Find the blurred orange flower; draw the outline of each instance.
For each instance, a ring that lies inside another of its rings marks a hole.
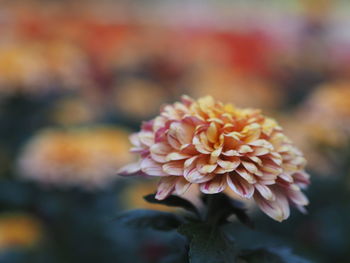
[[[335,82],[337,83],[324,84],[314,91],[301,107],[291,115],[282,117],[283,124],[286,128],[286,132],[304,152],[309,162],[309,167],[321,175],[326,175],[333,172],[335,163],[343,162],[348,160],[341,160],[346,157],[342,154],[335,155],[331,153],[346,148],[350,141],[350,83],[346,82]]]
[[[18,163],[19,172],[23,177],[32,179],[44,184],[51,184],[61,186],[80,186],[89,189],[99,188],[105,186],[115,178],[117,169],[133,159],[127,151],[129,144],[127,140],[128,132],[120,128],[106,127],[92,127],[90,128],[78,128],[66,130],[44,130],[31,139],[24,149]]]
[[[342,144],[350,135],[350,82],[339,82],[324,84],[314,91],[309,98],[301,108],[298,114],[309,122],[325,131],[320,139],[336,145]]]
[[[0,43],[0,95],[11,95],[17,93],[22,93],[34,95],[39,95],[53,88],[55,85],[48,85],[52,82],[59,83],[66,88],[74,88],[82,84],[83,74],[86,74],[86,57],[80,50],[73,45],[57,42],[44,43],[33,41],[23,42],[19,43],[15,41],[14,43]]]
[[[167,98],[167,93],[165,89],[157,84],[153,82],[146,80],[135,78],[128,78],[119,85],[115,91],[114,102],[116,108],[131,117],[140,119],[151,116],[155,113],[161,105]]]
[[[52,116],[53,120],[59,124],[64,125],[71,125],[84,124],[89,123],[95,121],[100,114],[98,110],[91,106],[87,101],[82,98],[77,97],[75,98],[65,98],[57,102],[53,109]]]
[[[243,107],[257,107],[268,110],[279,107],[283,102],[282,91],[275,87],[270,83],[265,80],[250,76],[248,77],[234,71],[226,65],[205,64],[196,68],[189,79],[189,86],[191,87],[189,93],[195,97],[200,97],[209,94],[221,101],[226,102],[232,102]]]

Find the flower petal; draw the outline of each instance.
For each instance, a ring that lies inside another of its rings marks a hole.
[[[271,151],[267,149],[262,147],[256,147],[252,153],[253,155],[258,156],[265,155],[269,153]]]
[[[219,156],[220,156],[222,149],[222,147],[221,147],[217,149],[212,152],[211,151],[210,159],[210,163],[213,164],[217,162]]]
[[[254,186],[250,184],[239,176],[237,175],[233,175],[227,174],[226,178],[227,180],[227,182],[231,189],[240,196],[247,199],[251,198],[254,192]]]
[[[151,132],[147,132],[141,131],[138,135],[139,139],[141,142],[143,144],[150,147],[150,146],[154,144],[154,134]]]
[[[233,157],[228,160],[225,161],[225,160],[218,159],[217,163],[224,171],[229,172],[234,171],[240,164],[241,163],[239,158],[237,157]]]
[[[152,159],[156,161],[161,163],[165,163],[167,161],[166,158],[167,154],[173,149],[166,143],[156,143],[150,147],[150,152]]]
[[[302,206],[308,205],[309,202],[306,196],[299,190],[292,190],[288,189],[287,193],[288,197],[294,204]]]
[[[246,136],[245,141],[250,142],[255,140],[258,139],[261,133],[261,126],[257,123],[253,123],[245,127],[242,131]]]
[[[192,183],[202,183],[210,180],[216,175],[214,174],[201,174],[197,168],[196,166],[192,165],[190,167],[186,168],[184,172],[184,176],[186,179],[187,180]]]
[[[162,200],[169,196],[174,190],[175,189],[175,185],[177,181],[178,178],[174,176],[166,176],[168,177],[163,177],[160,181],[158,185],[157,192],[155,198],[159,200]]]
[[[206,194],[215,194],[223,191],[226,187],[226,176],[224,175],[216,175],[213,179],[207,182],[200,184],[200,191]]]
[[[175,128],[174,129],[174,124],[173,122],[170,126],[170,127],[167,134],[167,140],[168,142],[174,149],[179,150],[180,150],[181,146],[181,144],[177,138],[177,132]]]
[[[181,176],[183,176],[184,172],[184,165],[183,161],[172,161],[165,163],[162,167],[164,172],[170,175]]]
[[[254,174],[258,172],[258,170],[255,164],[251,162],[243,161],[242,162],[242,163],[245,169],[251,173]]]
[[[228,156],[241,156],[241,155],[238,151],[234,150],[230,150],[222,152],[223,155]]]
[[[293,181],[294,181],[292,176],[288,174],[284,173],[283,173],[278,176],[278,177],[289,183],[293,183]]]
[[[179,177],[177,181],[175,186],[175,190],[178,195],[182,195],[186,193],[186,192],[189,188],[191,185],[192,184],[185,179],[186,178],[180,177]]]
[[[193,162],[199,158],[198,154],[197,156],[194,156],[188,159],[184,162],[184,167],[188,167],[193,164]]]
[[[141,170],[148,175],[153,176],[167,176],[167,175],[162,169],[162,168],[161,164],[156,162],[152,159],[150,157],[146,157],[148,158],[143,159],[141,163]]]
[[[129,138],[129,139],[133,146],[140,147],[141,147],[141,142],[139,138],[139,134],[138,133],[134,133],[130,135]]]
[[[262,211],[272,218],[280,222],[288,218],[290,213],[289,204],[287,198],[282,194],[276,191],[275,196],[276,196],[275,200],[267,200],[260,195],[258,194],[254,195],[254,198],[256,202]]]
[[[211,122],[207,130],[207,136],[209,141],[213,143],[215,143],[218,139],[218,132],[217,127],[214,122]]]
[[[184,122],[173,122],[170,126],[170,130],[173,131],[174,131],[175,135],[176,138],[181,145],[191,143],[194,131],[194,126],[188,124]]]
[[[275,200],[275,196],[268,186],[261,184],[255,184],[255,187],[258,192],[259,190],[259,192],[263,198],[264,197],[267,200]]]
[[[249,145],[254,146],[261,147],[271,150],[273,149],[273,145],[269,142],[267,140],[261,139],[257,139],[259,140],[256,140],[252,142],[249,143]]]
[[[199,152],[203,154],[209,154],[211,153],[211,149],[206,147],[206,145],[202,144],[198,137],[199,136],[194,136],[193,139],[193,144],[198,152]]]
[[[186,154],[183,154],[179,152],[173,152],[169,153],[166,157],[166,161],[181,160],[189,158],[190,156]]]
[[[242,154],[250,152],[253,152],[253,149],[248,145],[242,145],[238,148],[238,152]]]
[[[218,164],[212,164],[214,165],[207,164],[209,165],[204,165],[200,168],[199,169],[200,173],[206,174],[207,173],[211,173],[216,169],[217,165]]]
[[[253,174],[252,174],[242,167],[239,168],[235,170],[238,174],[240,176],[245,179],[248,183],[252,184],[256,183],[256,180]]]
[[[294,173],[293,176],[295,183],[298,185],[302,188],[306,188],[310,183],[310,175],[305,172],[296,172],[298,173]]]
[[[132,163],[125,166],[119,169],[117,173],[122,176],[131,176],[139,174],[141,168],[140,166],[141,162],[139,160],[138,162]]]

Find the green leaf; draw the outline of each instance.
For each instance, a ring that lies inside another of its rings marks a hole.
[[[196,207],[189,201],[185,199],[178,196],[172,195],[168,196],[167,198],[163,200],[159,200],[155,198],[155,194],[149,194],[151,195],[144,196],[144,198],[147,202],[155,204],[161,204],[172,207],[179,207],[191,212],[192,212],[199,216],[199,213]]]
[[[194,222],[192,223],[184,224],[178,229],[179,233],[185,236],[189,239],[190,243],[189,254],[189,263],[234,263],[236,255],[235,248],[232,241],[228,240],[219,228],[212,226],[206,224],[201,222]]]
[[[125,212],[119,215],[116,219],[118,221],[122,224],[125,224],[132,227],[142,228],[147,227],[153,228],[157,230],[166,231],[172,230],[178,228],[182,224],[182,220],[177,216],[175,214],[164,212],[152,210],[146,210],[140,209],[138,210],[133,210]]]
[[[238,263],[308,263],[310,262],[297,256],[291,253],[291,250],[287,248],[258,248],[260,249],[248,250],[243,251],[239,257]]]

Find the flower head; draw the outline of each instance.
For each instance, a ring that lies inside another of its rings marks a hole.
[[[91,189],[103,187],[116,178],[116,170],[132,160],[131,155],[126,151],[130,146],[127,140],[128,134],[125,130],[105,127],[96,127],[94,128],[80,128],[64,130],[44,130],[37,135],[28,143],[19,159],[19,171],[22,176],[39,182],[45,184],[60,186],[76,186]]]
[[[134,146],[131,151],[140,155],[140,161],[129,165],[122,169],[122,173],[129,174],[142,173],[148,175],[161,177],[158,188],[156,199],[163,199],[173,193],[181,195],[192,185],[198,185],[201,192],[205,194],[213,194],[221,192],[228,188],[243,198],[248,199],[254,199],[261,209],[271,217],[279,221],[286,219],[289,215],[289,202],[303,211],[308,201],[300,189],[309,185],[309,176],[304,171],[306,162],[302,154],[283,133],[282,129],[273,119],[263,116],[259,110],[237,108],[230,104],[225,104],[216,101],[211,97],[200,98],[196,101],[188,97],[182,97],[182,103],[164,106],[159,117],[143,124],[141,131],[131,136],[131,141]]]

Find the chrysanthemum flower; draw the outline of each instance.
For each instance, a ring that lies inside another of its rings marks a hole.
[[[44,130],[37,135],[28,143],[20,157],[18,164],[19,171],[22,177],[32,179],[46,185],[67,186],[77,186],[89,189],[93,189],[103,187],[116,178],[116,170],[132,160],[132,156],[127,152],[130,146],[127,140],[128,132],[122,129],[107,127],[92,127],[90,128],[79,128],[67,130]]]
[[[28,215],[22,214],[2,214],[0,217],[0,251],[20,246],[21,247],[30,247],[36,244],[40,241],[42,234],[42,227],[40,223],[34,218]]]
[[[195,101],[188,97],[183,97],[182,102],[165,106],[158,117],[143,124],[141,131],[131,136],[131,141],[134,146],[131,150],[141,157],[139,162],[131,164],[122,169],[121,173],[126,175],[141,173],[148,175],[161,177],[158,188],[156,198],[161,200],[173,193],[181,195],[193,184],[198,185],[201,192],[205,194],[213,194],[221,192],[229,188],[244,199],[254,199],[260,208],[268,215],[276,220],[281,221],[289,217],[289,204],[293,204],[303,211],[308,202],[301,190],[309,184],[309,175],[304,172],[305,160],[302,154],[283,133],[282,129],[273,119],[263,116],[259,110],[236,108],[232,105],[214,101],[213,97],[205,97]]]

